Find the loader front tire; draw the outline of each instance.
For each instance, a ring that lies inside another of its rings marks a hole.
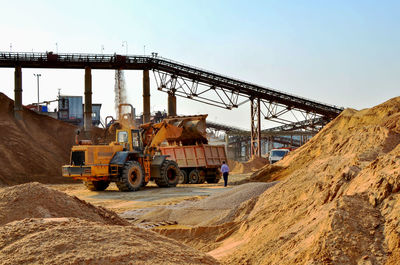
[[[89,190],[94,191],[103,191],[108,187],[110,183],[109,181],[101,180],[99,181],[84,181],[84,184]]]
[[[144,172],[142,167],[139,162],[135,161],[127,161],[122,169],[122,173],[120,177],[120,180],[115,183],[120,191],[136,191],[143,187],[144,181]]]
[[[171,160],[166,160],[161,164],[160,169],[160,178],[155,179],[156,184],[160,187],[174,187],[178,184],[181,173],[179,168],[176,162]]]

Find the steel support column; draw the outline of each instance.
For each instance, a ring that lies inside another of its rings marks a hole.
[[[89,67],[85,67],[85,90],[84,94],[85,98],[84,113],[84,131],[86,132],[90,132],[92,127],[92,83],[91,68]]]
[[[150,87],[149,70],[143,70],[143,123],[147,123],[150,122]]]
[[[176,101],[175,90],[170,90],[168,93],[168,116],[175,116],[177,115],[176,106]]]
[[[22,118],[23,109],[22,106],[22,73],[21,68],[22,67],[18,66],[16,67],[15,68],[15,77],[14,75],[15,80],[14,85],[15,85],[14,90],[14,115],[17,120],[21,120]]]
[[[260,106],[261,108],[260,102],[260,98],[254,99],[253,97],[250,101],[251,105],[251,156],[254,156],[261,157],[261,123]]]

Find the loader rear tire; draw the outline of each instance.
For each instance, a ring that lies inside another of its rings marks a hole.
[[[171,160],[166,160],[161,164],[160,169],[160,178],[155,179],[156,184],[160,187],[174,187],[178,184],[181,173],[179,168],[176,162]]]
[[[135,161],[129,161],[125,163],[119,182],[118,180],[116,183],[117,186],[120,191],[136,191],[138,190],[143,186],[144,182],[144,172],[142,167],[139,162]]]
[[[108,181],[101,180],[99,181],[84,181],[84,184],[89,190],[94,191],[103,191],[109,186],[110,182]]]

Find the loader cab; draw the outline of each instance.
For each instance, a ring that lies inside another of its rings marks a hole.
[[[134,129],[136,130],[131,130],[132,146],[133,150],[141,152],[142,150],[143,152],[143,142],[142,142],[140,130]]]
[[[127,130],[117,130],[117,142],[123,146],[124,150],[131,151],[142,151],[143,147],[140,131],[136,129],[133,129],[129,131]]]

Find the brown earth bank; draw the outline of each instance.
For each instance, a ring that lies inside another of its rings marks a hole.
[[[205,250],[224,264],[391,264],[398,264],[400,258],[400,96],[373,108],[359,111],[347,109],[306,144],[290,154],[283,160],[273,165],[267,165],[251,176],[253,181],[264,181],[281,180],[278,184],[266,190],[259,196],[249,212],[248,206],[241,210],[244,217],[240,222],[213,225],[204,227],[157,229],[162,233],[200,249]],[[193,240],[196,235],[202,240]]]
[[[19,120],[15,119],[13,110],[14,106],[14,102],[0,92],[0,183],[4,185],[10,185],[23,183],[33,181],[38,181],[46,183],[53,183],[66,182],[66,179],[61,177],[61,166],[68,162],[70,149],[74,142],[74,138],[76,127],[50,117],[38,114],[26,108],[23,109],[23,119]]]
[[[90,204],[55,190],[50,189],[39,183],[28,183],[0,189],[0,264],[219,264],[219,262],[210,256],[176,241],[151,231],[132,226],[113,212]]]
[[[61,166],[68,163],[71,148],[74,143],[77,127],[47,116],[39,114],[24,107],[22,120],[15,119],[13,110],[14,106],[14,101],[10,99],[2,93],[0,93],[0,185],[12,185],[35,181],[43,183],[70,183],[73,181],[61,176]],[[104,135],[104,131],[99,128],[94,128],[92,137],[96,139]]]

